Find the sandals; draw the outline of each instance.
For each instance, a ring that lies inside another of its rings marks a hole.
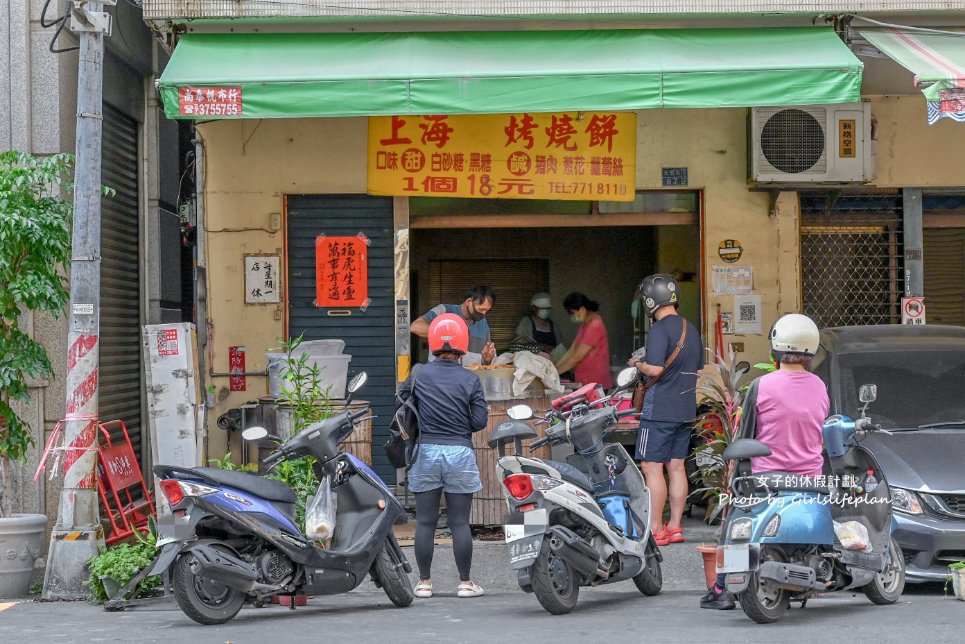
[[[415,586],[414,593],[415,597],[420,598],[430,598],[433,594],[431,581],[429,582],[421,581]]]
[[[458,598],[469,598],[482,596],[484,593],[484,589],[475,583],[470,581],[471,582],[464,582],[459,584],[457,594]]]
[[[680,527],[672,530],[668,531],[665,529],[669,543],[681,543],[685,542],[685,538]]]

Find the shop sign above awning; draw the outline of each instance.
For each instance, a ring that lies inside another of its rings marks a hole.
[[[942,118],[950,118],[965,123],[965,29],[958,34],[918,31],[904,31],[897,29],[861,29],[860,33],[867,41],[915,75],[915,84],[920,87],[928,102],[928,121],[930,125]]]
[[[859,100],[863,65],[831,29],[821,28],[744,29],[358,33],[183,34],[158,84],[167,117],[186,119],[327,117],[592,111],[624,111],[651,108],[713,108],[853,102]]]

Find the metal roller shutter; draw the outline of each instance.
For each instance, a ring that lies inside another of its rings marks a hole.
[[[141,389],[139,214],[138,123],[121,112],[105,104],[103,108],[102,183],[117,193],[102,199],[100,347],[99,398],[99,414],[102,421],[119,419],[125,422],[137,455],[141,459]],[[112,441],[120,435],[114,431]]]
[[[939,324],[965,325],[965,228],[928,228],[923,231],[924,237],[924,292],[926,307],[926,324]]]
[[[357,195],[321,196],[288,196],[287,210],[289,337],[304,335],[304,340],[340,338],[345,341],[344,353],[352,355],[349,374],[364,370],[369,374],[368,383],[359,394],[359,400],[368,400],[377,418],[373,423],[373,446],[381,446],[387,438],[387,426],[393,412],[396,384],[395,361],[393,235],[393,218],[392,199]],[[317,236],[354,236],[363,233],[369,239],[368,294],[371,302],[365,311],[353,307],[350,316],[328,316],[325,309],[315,307],[315,241]],[[382,449],[373,448],[373,469],[386,481],[394,482],[396,471],[388,464]]]

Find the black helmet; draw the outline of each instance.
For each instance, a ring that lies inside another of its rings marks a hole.
[[[643,298],[648,316],[652,318],[658,309],[664,306],[673,305],[676,309],[679,305],[679,289],[676,281],[671,274],[655,274],[644,278],[638,289],[638,296]]]

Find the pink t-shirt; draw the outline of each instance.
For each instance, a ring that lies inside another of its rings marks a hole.
[[[606,330],[602,318],[598,316],[590,321],[580,325],[575,338],[573,346],[577,347],[582,343],[593,347],[587,355],[574,369],[574,374],[577,381],[583,384],[596,383],[607,389],[612,388],[612,375],[610,369],[608,339]]]
[[[757,429],[756,438],[767,445],[772,451],[771,456],[752,459],[752,472],[778,471],[813,477],[821,475],[823,468],[822,441],[822,425],[829,412],[829,400],[825,384],[813,373],[778,370],[762,377],[759,384],[757,403]]]

